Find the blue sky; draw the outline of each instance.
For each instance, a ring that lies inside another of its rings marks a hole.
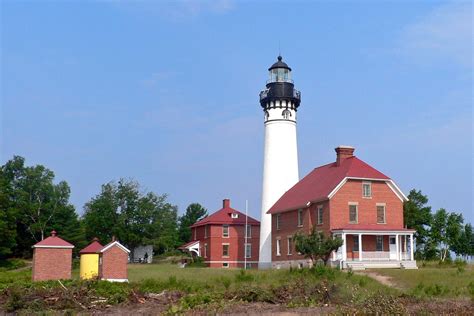
[[[285,61],[292,67],[295,84],[302,94],[298,125],[299,165],[301,177],[318,165],[335,161],[334,147],[343,144],[356,146],[356,155],[394,179],[405,193],[415,187],[427,194],[434,209],[441,207],[462,213],[473,222],[472,8],[470,2],[395,2],[215,1],[211,2],[177,1],[23,2],[3,1],[1,15],[1,164],[16,155],[25,156],[28,165],[43,164],[55,171],[57,180],[66,180],[72,188],[72,201],[80,214],[85,202],[98,193],[102,184],[121,177],[137,179],[147,190],[169,194],[169,200],[179,206],[181,213],[190,202],[199,202],[212,211],[220,208],[222,198],[231,198],[233,206],[242,210],[248,198],[250,214],[258,217],[260,206],[263,148],[263,115],[257,95],[267,80],[267,69],[275,60],[280,47]]]

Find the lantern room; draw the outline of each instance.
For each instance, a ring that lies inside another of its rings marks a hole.
[[[282,56],[278,56],[278,61],[273,64],[269,69],[269,79],[266,83],[279,82],[288,82],[292,83],[293,81],[291,78],[291,69],[286,63],[282,61]]]

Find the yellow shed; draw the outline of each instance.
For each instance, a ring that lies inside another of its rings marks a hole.
[[[99,243],[97,238],[94,238],[93,242],[79,252],[80,256],[80,279],[92,279],[98,277],[99,273],[99,256],[100,250],[104,247]]]

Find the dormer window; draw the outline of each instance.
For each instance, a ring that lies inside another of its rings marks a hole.
[[[232,213],[231,216],[232,219],[237,219],[239,217],[237,213]]]

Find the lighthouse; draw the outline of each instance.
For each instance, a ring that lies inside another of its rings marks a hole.
[[[291,74],[291,68],[278,56],[277,61],[269,69],[269,78],[266,85],[266,89],[260,92],[260,101],[264,114],[264,157],[260,236],[259,265],[260,269],[270,268],[272,259],[271,230],[271,215],[267,213],[271,206],[289,189],[299,181],[298,170],[297,140],[296,127],[296,113],[300,104],[301,96],[299,91],[295,89]]]

